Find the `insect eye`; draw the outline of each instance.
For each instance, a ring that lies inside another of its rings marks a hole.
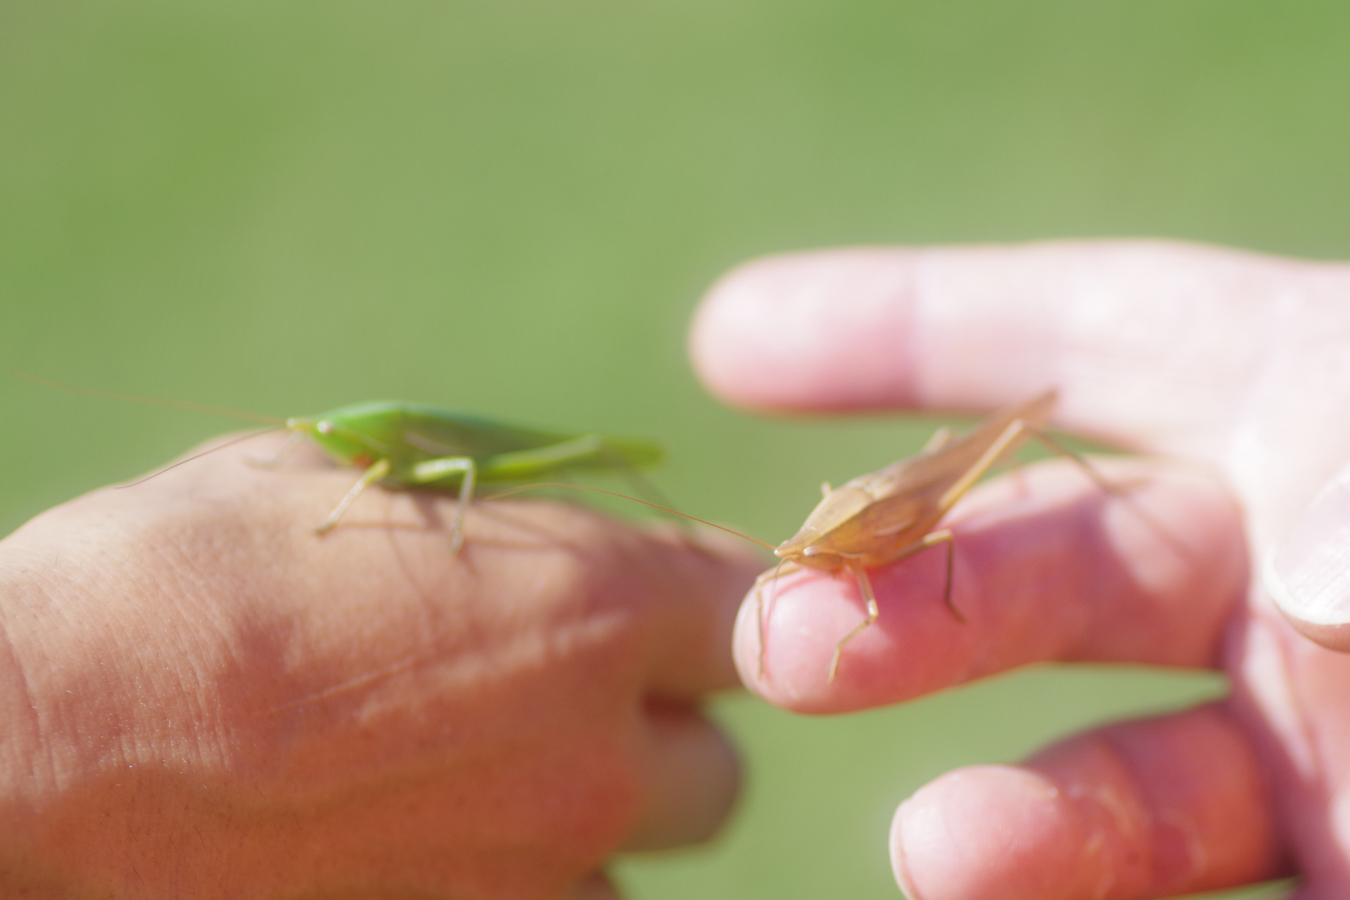
[[[327,435],[333,433],[334,427],[330,421],[322,421],[317,424],[316,429],[319,433]]]
[[[803,550],[803,555],[809,557],[814,557],[819,555],[819,548],[815,546],[809,546]]]

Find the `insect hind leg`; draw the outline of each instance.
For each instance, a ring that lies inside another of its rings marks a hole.
[[[1072,461],[1102,490],[1113,495],[1122,496],[1128,492],[1123,486],[1112,482],[1103,475],[1081,454],[1042,431],[1028,426],[1024,426],[1026,433],[1055,453]]]
[[[477,475],[477,465],[472,457],[444,457],[418,463],[413,469],[414,480],[420,484],[428,484],[458,473],[461,477],[458,495],[456,512],[451,524],[451,534],[450,551],[451,555],[457,554],[463,543],[463,523],[467,509],[473,498]]]
[[[930,454],[938,451],[952,442],[954,435],[951,428],[945,426],[938,428],[922,448],[919,454]]]

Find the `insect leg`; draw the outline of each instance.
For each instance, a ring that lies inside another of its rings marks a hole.
[[[621,453],[600,434],[588,434],[555,444],[519,451],[498,454],[478,460],[479,474],[484,482],[523,481],[548,477],[572,468],[606,468],[617,471],[630,482],[639,495],[645,495],[649,503],[659,508],[673,505]],[[687,526],[686,520],[679,518],[681,526]]]
[[[954,536],[948,528],[928,534],[898,558],[903,559],[939,544],[946,544],[944,603],[958,620],[964,624],[966,620],[952,599],[952,588],[954,577]],[[828,679],[832,682],[838,667],[842,651],[846,644],[875,622],[880,614],[869,577],[861,566],[849,565],[849,569],[853,572],[861,590],[867,607],[867,616],[863,621],[838,642],[831,664]]]
[[[631,486],[638,496],[659,507],[670,507],[674,505],[644,474],[600,434],[590,434],[548,447],[523,452],[529,455],[529,464],[537,466],[556,466],[563,468],[597,462],[619,473]],[[684,529],[689,529],[689,521],[679,516],[673,516]],[[505,459],[515,455],[507,454],[493,459],[494,464],[499,459]]]
[[[952,441],[954,436],[952,431],[949,427],[943,426],[936,430],[929,440],[920,451],[921,455],[935,452]]]
[[[1029,434],[1057,453],[1071,459],[1104,492],[1129,502],[1133,513],[1146,523],[1166,542],[1184,557],[1193,558],[1186,541],[1180,538],[1168,525],[1147,511],[1147,509],[1132,501],[1129,495],[1132,488],[1140,484],[1136,479],[1123,483],[1110,481],[1085,457],[1039,430],[1028,428]]]
[[[517,451],[494,454],[479,459],[480,472],[485,480],[510,481],[526,480],[557,472],[571,466],[576,466],[606,458],[604,440],[599,434],[591,434],[553,444]]]
[[[1019,419],[1010,423],[989,446],[982,455],[940,498],[937,506],[944,514],[1006,454],[1012,451],[1025,437],[1029,429],[1023,420]]]
[[[801,570],[801,566],[782,559],[774,569],[758,576],[754,584],[754,589],[756,601],[756,615],[759,644],[758,659],[758,677],[762,679],[765,671],[764,664],[766,634],[765,630],[766,618],[766,608],[763,595],[763,586],[769,582],[775,581],[783,576]]]
[[[934,546],[940,543],[946,543],[946,573],[944,592],[944,602],[956,618],[963,624],[967,621],[964,616],[956,606],[952,598],[952,591],[954,571],[954,540],[952,532],[947,528],[927,534],[918,545],[915,552]]]
[[[1044,432],[1027,426],[1026,432],[1054,452],[1069,459],[1078,465],[1081,470],[1103,490],[1114,495],[1121,495],[1125,493],[1122,487],[1112,483],[1101,474],[1084,456]]]
[[[470,457],[448,457],[420,462],[413,469],[413,483],[425,484],[443,479],[447,476],[459,473],[461,477],[455,516],[451,524],[451,539],[450,554],[455,555],[463,544],[463,534],[462,525],[466,511],[472,499],[476,483],[477,467],[474,459]]]
[[[1024,419],[1016,419],[1010,423],[979,459],[962,477],[949,488],[939,501],[939,508],[946,511],[1008,453],[1029,436],[1034,438],[1052,451],[1073,461],[1103,490],[1112,494],[1121,495],[1123,490],[1106,479],[1083,456],[1039,429],[1027,424]]]
[[[832,683],[835,678],[843,649],[852,640],[864,630],[875,622],[879,615],[879,611],[870,580],[863,567],[855,565],[846,566],[854,575],[858,583],[866,604],[867,614],[864,620],[841,639],[836,645],[827,676],[827,681]]]
[[[381,459],[371,465],[322,524],[315,529],[315,534],[324,534],[335,526],[342,515],[366,487],[384,477],[389,473],[391,466],[388,459]]]
[[[452,532],[450,554],[455,555],[463,544],[463,520],[467,509],[472,499],[475,483],[476,468],[474,462],[471,458],[465,458],[467,465],[457,501],[456,514],[452,524]]]

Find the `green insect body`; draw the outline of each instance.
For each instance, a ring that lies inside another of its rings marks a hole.
[[[639,469],[659,463],[664,453],[656,442],[596,434],[570,434],[525,428],[421,405],[397,402],[368,402],[340,408],[319,416],[286,420],[286,426],[297,436],[307,435],[337,463],[365,470],[363,475],[318,529],[319,534],[331,529],[358,495],[373,482],[405,489],[458,492],[459,505],[451,527],[453,551],[462,543],[462,518],[478,484],[515,484],[577,470],[621,471],[631,475]]]

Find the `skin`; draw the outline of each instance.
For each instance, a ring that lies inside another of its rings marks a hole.
[[[707,692],[736,683],[728,650],[735,608],[759,564],[739,546],[689,541],[676,529],[641,530],[574,506],[520,500],[473,504],[460,554],[449,555],[446,528],[455,507],[446,497],[372,490],[323,538],[312,529],[351,485],[352,473],[328,467],[312,453],[272,473],[243,464],[278,449],[275,435],[223,450],[127,490],[105,489],[47,511],[0,545],[0,894],[7,898],[446,898],[616,898],[602,865],[617,850],[667,847],[707,838],[724,817],[735,795],[739,772],[731,746],[697,710]]]
[[[942,608],[942,553],[930,553],[872,572],[881,619],[849,644],[833,684],[825,677],[835,641],[863,617],[853,579],[806,571],[781,580],[768,626],[762,678],[752,595],[737,622],[735,653],[743,679],[769,702],[800,712],[836,713],[895,703],[1034,661],[1119,661],[1223,670],[1233,682],[1231,698],[1201,708],[1103,727],[1056,744],[1017,766],[968,767],[937,778],[898,808],[889,840],[897,880],[913,900],[1060,900],[1165,897],[1297,873],[1299,900],[1350,897],[1350,569],[1343,564],[1350,517],[1350,267],[1163,242],[1082,242],[1006,247],[847,250],[762,259],[733,272],[710,291],[691,333],[695,366],[714,395],[751,410],[816,412],[927,408],[981,413],[1058,387],[1058,426],[1152,456],[1104,464],[1107,477],[1130,488],[1122,497],[1106,495],[1062,460],[1028,468],[974,490],[952,513],[957,559],[953,591],[965,625]]]

